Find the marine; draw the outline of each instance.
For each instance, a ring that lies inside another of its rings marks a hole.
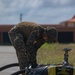
[[[38,49],[46,42],[49,43],[55,42],[57,38],[58,32],[56,28],[54,27],[49,27],[49,26],[45,28],[43,27],[39,24],[32,22],[23,22],[19,23],[10,29],[10,31],[8,32],[10,40],[16,51],[17,56],[20,68],[21,69],[23,69],[28,66],[31,65],[33,69],[34,68],[37,67],[38,63],[37,65],[37,61],[36,58]]]

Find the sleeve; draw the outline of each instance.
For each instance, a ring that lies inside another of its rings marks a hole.
[[[14,45],[17,49],[18,47],[19,52],[20,50],[23,51],[26,49],[26,48],[23,37],[21,33],[17,33],[15,38],[14,41]]]
[[[20,51],[26,49],[25,43],[24,42],[24,38],[20,30],[21,29],[19,29],[15,26],[8,32],[9,38],[12,44],[16,49]]]
[[[26,45],[28,50],[32,50],[33,47],[34,49],[35,44],[34,46],[35,42],[39,36],[40,32],[40,27],[38,26],[39,27],[35,27],[33,31],[31,33],[27,40]]]
[[[38,40],[33,46],[34,46],[36,51],[46,42],[42,39]]]

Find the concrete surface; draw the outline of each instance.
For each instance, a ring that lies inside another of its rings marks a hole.
[[[13,46],[0,46],[0,67],[5,65],[13,63],[17,63],[18,62],[15,50]],[[20,69],[17,67],[13,67],[8,69],[7,69],[0,72],[0,75],[9,75],[14,72]]]

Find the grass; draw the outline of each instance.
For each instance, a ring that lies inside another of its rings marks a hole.
[[[69,63],[74,65],[75,63],[75,43],[64,44],[54,43],[50,44],[44,43],[46,44],[42,45],[42,47],[38,50],[37,55],[37,62],[40,64],[61,64],[63,60],[64,56],[64,52],[61,50],[64,48],[71,48],[72,49],[69,53]]]

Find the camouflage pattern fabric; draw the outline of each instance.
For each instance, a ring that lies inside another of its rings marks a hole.
[[[19,62],[20,68],[22,69],[26,67],[24,66],[28,66],[28,59],[26,47],[24,41],[23,42],[24,39],[22,35],[20,30],[17,28],[16,27],[16,26],[12,28],[8,34],[9,34],[9,37],[12,44],[16,50],[17,55]]]
[[[42,27],[38,26],[37,27],[37,23],[31,33],[27,34],[31,36],[27,37],[26,37],[23,32],[19,27],[15,26],[8,32],[10,40],[12,44],[16,50],[16,52],[18,59],[20,67],[20,69],[23,69],[30,64],[34,66],[32,67],[35,67],[37,63],[36,57],[37,53],[37,49],[45,42],[42,40],[41,41],[41,36],[40,36],[44,30]],[[35,40],[37,40],[36,44],[35,41]]]
[[[8,32],[10,40],[12,44],[16,50],[16,52],[18,59],[20,67],[20,69],[24,69],[26,67],[30,65],[28,64],[32,65],[33,68],[37,66],[37,60],[36,59],[37,51],[45,42],[43,38],[42,40],[42,36],[45,31],[45,28],[44,28],[38,24],[31,22],[22,22],[20,23],[15,26]],[[52,40],[54,37],[54,39],[57,37],[53,36]],[[52,36],[52,33],[51,34]]]
[[[54,27],[52,27],[48,26],[45,30],[44,35],[45,33],[48,37],[48,43],[56,42],[57,40],[58,32],[56,28]]]

